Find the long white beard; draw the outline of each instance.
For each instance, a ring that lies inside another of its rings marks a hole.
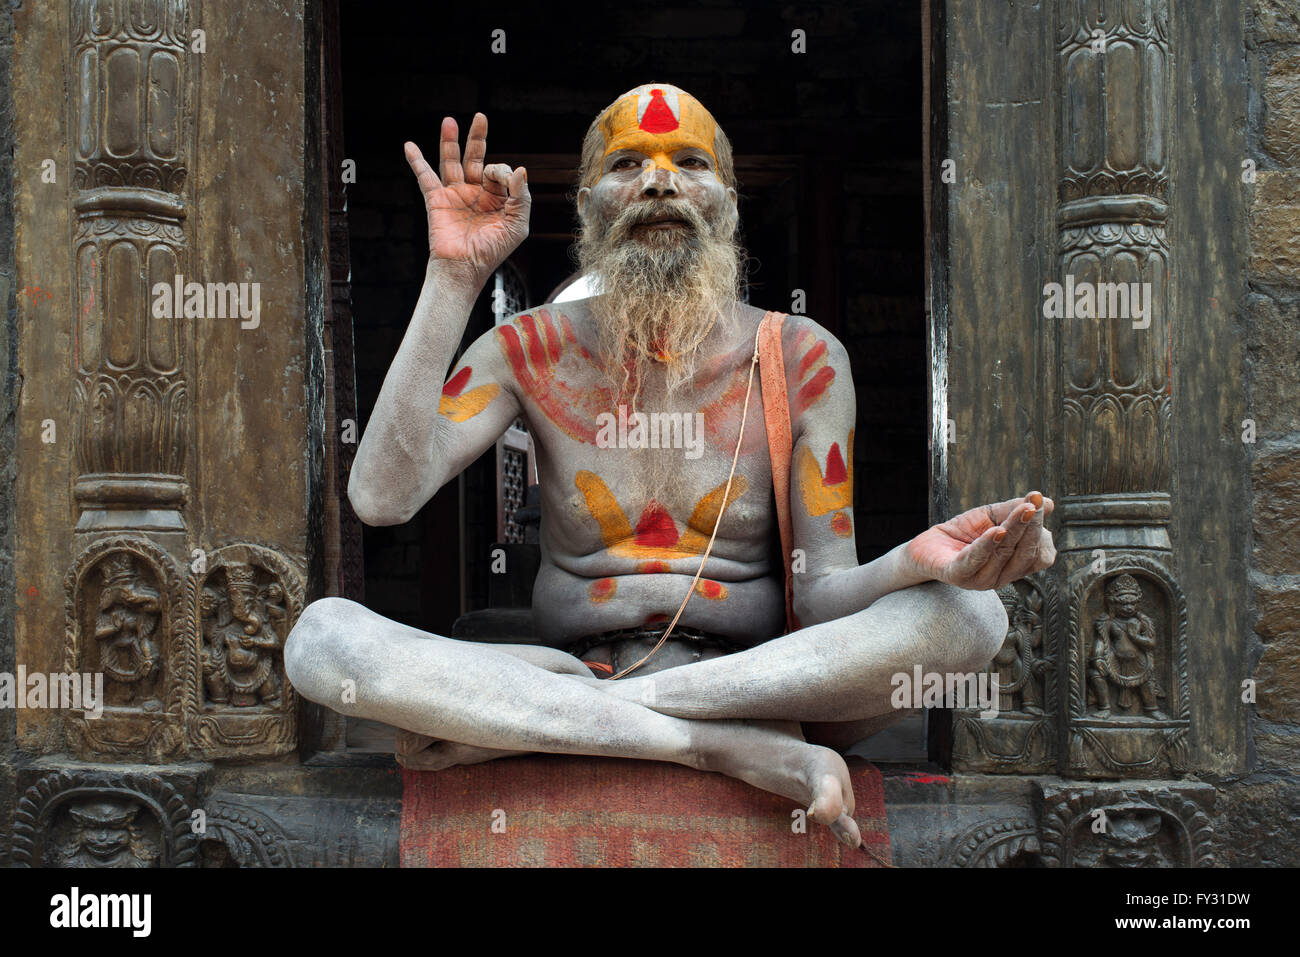
[[[612,223],[585,228],[577,249],[583,272],[597,274],[602,292],[591,304],[598,328],[600,353],[616,396],[634,407],[644,385],[662,368],[665,400],[671,400],[693,376],[699,347],[717,322],[731,323],[739,287],[741,253],[734,240],[734,221],[717,229],[688,204],[674,201],[645,201],[625,209]],[[651,216],[669,214],[691,224],[688,229],[635,230]]]

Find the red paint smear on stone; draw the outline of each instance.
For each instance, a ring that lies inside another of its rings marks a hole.
[[[796,398],[796,404],[800,412],[804,411],[820,399],[835,377],[835,371],[830,365],[822,367],[799,391]]]
[[[450,379],[446,383],[442,391],[442,395],[455,397],[459,396],[472,374],[472,366],[465,366]]]
[[[845,464],[838,443],[833,443],[828,454],[826,471],[822,481],[824,486],[838,485],[847,480],[847,474]]]
[[[671,516],[661,504],[652,499],[643,512],[637,524],[634,537],[636,544],[651,547],[670,547],[676,544],[679,538],[679,533]]]
[[[665,133],[678,128],[678,121],[667,104],[662,90],[655,89],[651,91],[651,101],[644,113],[639,128],[650,133]]]
[[[949,776],[928,774],[920,772],[912,772],[907,775],[908,782],[919,784],[946,784],[950,782]]]

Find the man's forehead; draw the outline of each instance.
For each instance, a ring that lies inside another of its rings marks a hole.
[[[604,138],[606,157],[615,150],[630,149],[645,153],[656,151],[670,152],[687,147],[701,148],[716,160],[714,144],[717,128],[715,120],[699,101],[686,92],[667,84],[646,84],[623,95],[599,119],[598,126]]]

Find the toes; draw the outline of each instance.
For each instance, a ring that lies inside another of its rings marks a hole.
[[[395,750],[399,755],[416,753],[425,749],[438,739],[433,737],[402,729],[398,729],[395,735]]]
[[[844,806],[841,783],[836,775],[825,772],[818,781],[812,804],[807,815],[819,823],[830,825],[844,813]]]
[[[831,830],[842,843],[851,848],[858,848],[862,842],[860,831],[852,817],[847,814],[843,814],[829,825]]]

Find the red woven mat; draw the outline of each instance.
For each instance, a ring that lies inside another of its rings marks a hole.
[[[794,803],[731,778],[671,764],[636,760],[537,754],[433,772],[404,771],[400,848],[402,867],[558,866],[877,867],[882,865],[864,850],[846,848],[823,826],[809,820],[798,834]],[[856,763],[850,767],[856,796],[856,818],[866,845],[881,860],[891,859],[881,774],[873,765]]]

